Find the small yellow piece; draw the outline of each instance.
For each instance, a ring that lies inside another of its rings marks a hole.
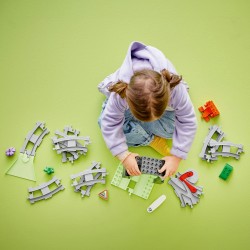
[[[171,155],[170,154],[170,149],[168,145],[167,146],[167,141],[166,139],[161,137],[155,136],[153,140],[149,145],[151,147],[155,150],[160,154],[163,156]]]

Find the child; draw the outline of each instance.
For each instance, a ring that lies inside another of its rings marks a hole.
[[[135,158],[138,154],[132,153],[128,151],[128,146],[150,146],[164,156],[165,164],[159,171],[160,173],[166,170],[165,178],[173,175],[176,171],[181,160],[186,158],[194,138],[197,126],[195,112],[187,91],[187,85],[177,73],[174,67],[170,61],[166,59],[162,52],[153,47],[145,45],[139,42],[133,42],[129,47],[126,57],[121,67],[115,72],[103,80],[98,86],[99,91],[106,95],[107,98],[103,105],[102,113],[99,119],[99,123],[105,142],[111,153],[119,159],[130,175],[141,175]],[[167,144],[167,140],[173,138],[171,151]]]

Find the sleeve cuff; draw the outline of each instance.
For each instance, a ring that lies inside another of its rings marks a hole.
[[[185,160],[187,157],[188,153],[181,151],[180,149],[172,148],[170,152],[171,154],[176,156]]]
[[[112,148],[110,148],[110,150],[113,156],[117,156],[127,151],[128,151],[128,147],[126,143],[122,143],[122,144],[116,146]]]

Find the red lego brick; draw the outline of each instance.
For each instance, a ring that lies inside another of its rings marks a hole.
[[[210,119],[211,118],[212,118],[219,115],[220,114],[217,108],[213,102],[214,101],[207,101],[203,108],[202,106],[198,108],[199,110],[202,114],[202,118],[206,121],[208,122]]]

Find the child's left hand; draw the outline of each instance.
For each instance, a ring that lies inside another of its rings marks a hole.
[[[161,159],[165,160],[165,164],[163,166],[158,172],[161,173],[165,171],[166,169],[166,172],[163,178],[164,178],[164,179],[173,175],[174,175],[177,170],[178,167],[180,162],[182,159],[176,156],[172,155],[170,156],[166,156],[163,158]]]

